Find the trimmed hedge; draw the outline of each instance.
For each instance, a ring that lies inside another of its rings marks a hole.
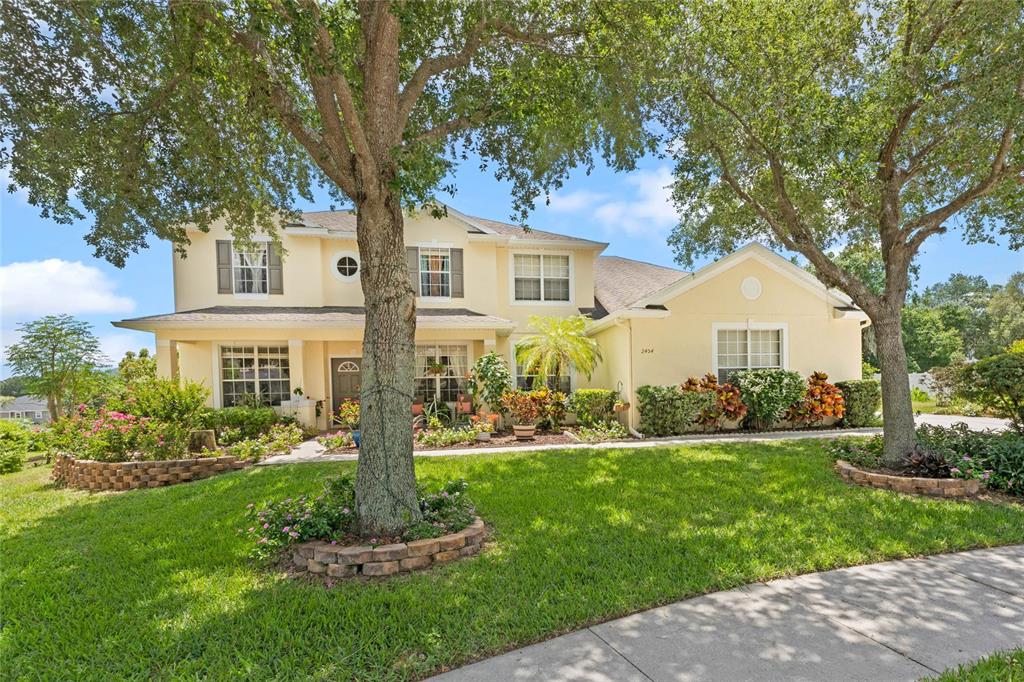
[[[747,418],[754,428],[765,429],[782,419],[789,408],[801,401],[806,391],[804,380],[797,371],[765,368],[740,371],[734,374],[734,380],[740,390],[742,402],[748,407]]]
[[[224,428],[233,428],[241,432],[240,437],[244,439],[253,439],[269,432],[272,426],[281,419],[272,407],[229,407],[221,409],[209,409],[202,413],[200,421],[204,428],[216,430],[218,437]]]
[[[843,425],[851,427],[861,427],[874,425],[876,419],[875,415],[880,406],[881,400],[880,384],[873,380],[853,380],[836,382],[836,386],[842,391],[845,404],[845,414],[843,418]]]
[[[617,398],[617,392],[609,389],[602,389],[589,388],[585,389],[578,389],[571,394],[568,400],[568,410],[576,415],[577,423],[583,427],[593,427],[605,424],[612,420],[614,404]]]
[[[666,436],[682,434],[686,429],[694,424],[698,416],[705,410],[712,406],[716,395],[712,392],[684,392],[677,386],[654,386],[648,385],[637,388],[638,406],[641,418],[640,429],[647,436]]]

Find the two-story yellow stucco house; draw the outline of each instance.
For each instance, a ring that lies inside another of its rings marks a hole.
[[[835,380],[860,378],[861,328],[868,318],[843,294],[828,288],[803,269],[754,243],[694,273],[601,254],[606,244],[464,215],[450,208],[442,220],[421,213],[406,219],[407,267],[418,291],[416,396],[453,402],[464,389],[464,375],[477,357],[493,350],[507,358],[521,386],[530,380],[513,361],[516,341],[527,334],[530,315],[591,315],[590,332],[601,345],[603,360],[592,378],[571,377],[565,389],[586,386],[614,388],[635,405],[635,388],[647,384],[672,384],[710,371],[722,376],[742,367],[786,367],[807,375],[819,369]],[[306,422],[313,422],[315,401],[327,406],[317,422],[326,429],[326,413],[347,397],[358,397],[364,312],[353,214],[346,211],[310,212],[281,230],[282,257],[268,240],[257,239],[249,249],[238,249],[223,227],[191,232],[186,257],[174,257],[175,312],[115,322],[116,326],[155,333],[159,373],[201,381],[211,388],[213,407],[231,406],[254,392]],[[631,426],[639,420],[635,406],[628,415]]]

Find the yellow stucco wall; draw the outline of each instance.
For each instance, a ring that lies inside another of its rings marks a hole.
[[[462,248],[464,264],[464,297],[444,299],[419,298],[417,305],[423,308],[464,308],[514,321],[525,331],[530,315],[568,315],[593,306],[593,262],[601,246],[580,243],[575,249],[560,245],[545,247],[499,243],[471,239],[465,223],[450,216],[438,220],[422,212],[406,218],[406,244],[410,246]],[[282,263],[283,294],[258,296],[217,293],[216,268],[216,241],[232,238],[221,223],[216,223],[207,234],[190,230],[187,257],[174,256],[175,310],[183,311],[215,306],[362,306],[364,301],[359,279],[343,280],[334,275],[337,257],[343,254],[359,255],[355,238],[323,237],[282,232],[281,242],[285,252]],[[572,274],[572,301],[565,304],[512,302],[510,265],[513,253],[554,253],[570,255]]]
[[[632,319],[634,351],[634,375],[636,385],[676,383],[713,370],[713,324],[780,323],[787,327],[785,366],[806,376],[814,371],[825,371],[833,381],[860,378],[861,337],[859,321],[833,318],[831,305],[820,296],[804,288],[756,259],[748,259],[711,279],[683,293],[665,304],[670,314],[666,319]],[[755,300],[750,300],[741,293],[741,283],[748,277],[755,277],[761,284],[763,293]]]

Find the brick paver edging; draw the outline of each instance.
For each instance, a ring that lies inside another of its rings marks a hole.
[[[920,494],[944,497],[966,497],[978,494],[981,487],[980,481],[950,478],[930,478],[897,476],[862,470],[843,460],[838,460],[835,465],[836,470],[840,477],[850,483],[911,494]]]
[[[76,459],[66,455],[58,454],[55,459],[52,475],[53,480],[60,485],[89,490],[114,490],[118,491],[166,486],[204,478],[246,467],[250,463],[238,460],[236,456],[226,456],[173,460],[117,462],[106,462]]]
[[[339,578],[347,578],[359,576],[385,576],[422,569],[479,553],[486,534],[486,526],[478,516],[468,527],[456,533],[435,538],[378,546],[339,546],[323,541],[312,541],[298,544],[293,549],[292,562],[296,570]]]

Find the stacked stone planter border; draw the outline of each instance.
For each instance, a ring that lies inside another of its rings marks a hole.
[[[292,562],[297,571],[337,578],[351,578],[359,576],[380,577],[424,569],[436,564],[442,564],[479,553],[486,534],[485,524],[478,516],[468,527],[456,533],[435,538],[378,546],[339,546],[323,541],[312,541],[299,544],[293,547]]]
[[[978,495],[981,487],[980,481],[950,478],[926,478],[897,476],[862,470],[843,460],[838,460],[835,465],[836,470],[840,477],[850,483],[911,494],[921,494],[941,497],[958,498]]]
[[[65,455],[56,455],[52,476],[55,483],[81,489],[94,490],[114,490],[118,491],[166,486],[204,478],[246,467],[248,463],[231,456],[226,456],[173,460],[121,462],[105,462],[75,459]]]

